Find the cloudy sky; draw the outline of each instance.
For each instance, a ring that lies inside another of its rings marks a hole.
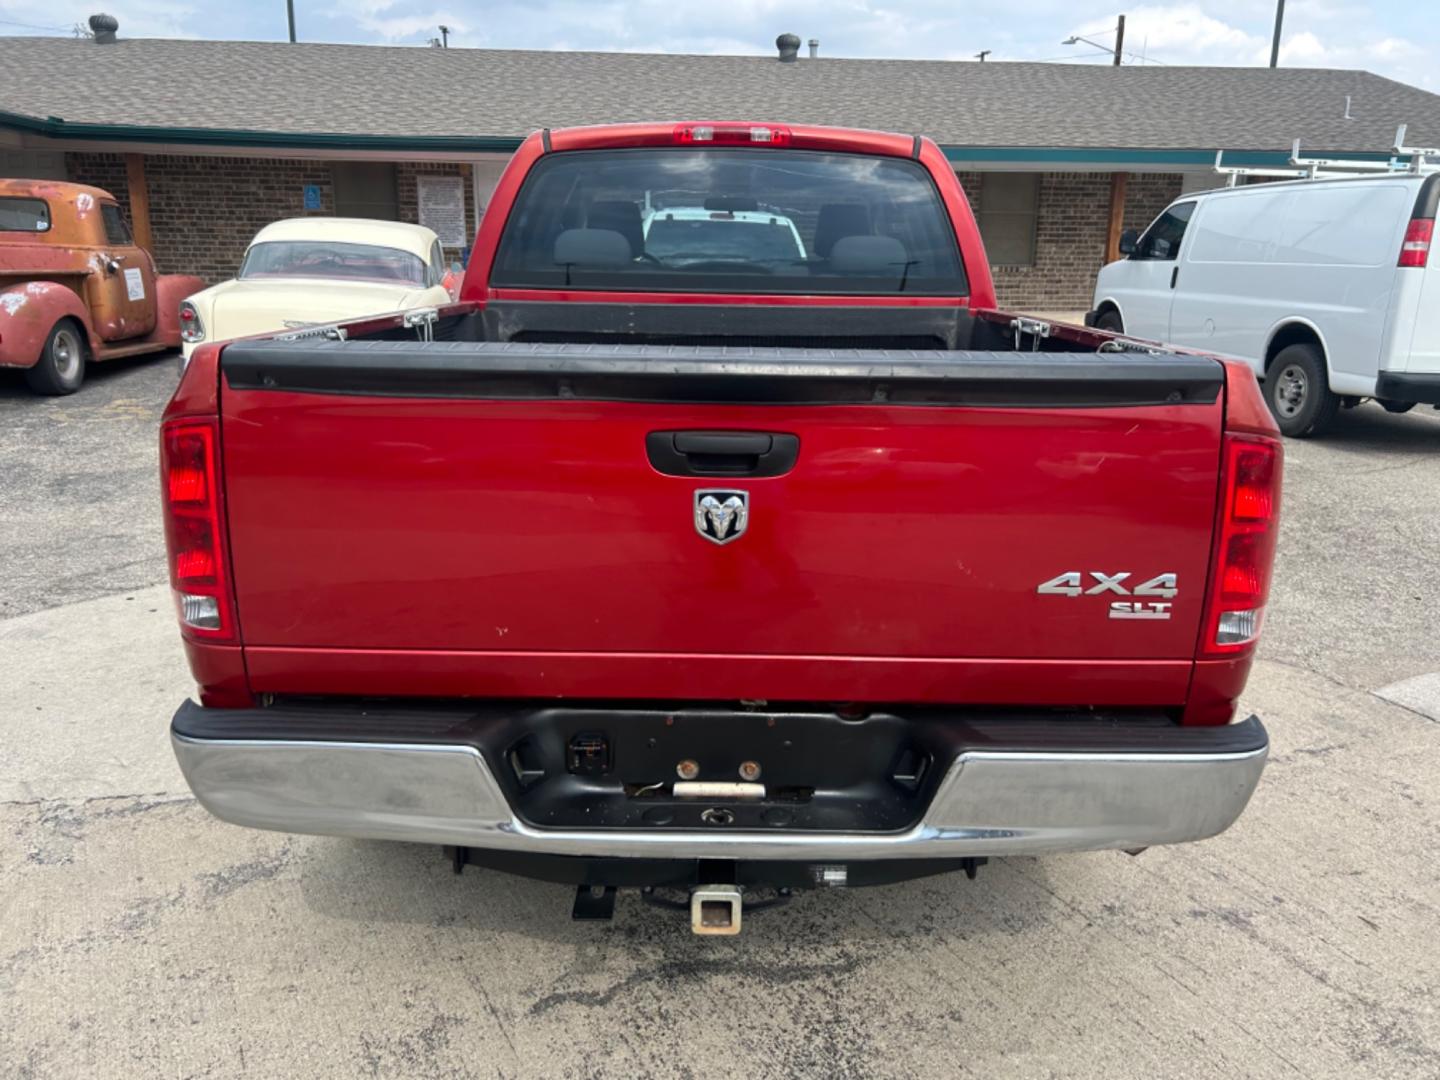
[[[1194,0],[1176,3],[1130,3],[1120,0],[641,0],[294,0],[301,40],[424,45],[442,23],[452,28],[451,46],[750,54],[770,51],[775,35],[785,30],[821,40],[822,54],[831,56],[966,59],[990,49],[990,60],[1036,60],[1105,63],[1105,53],[1087,44],[1063,45],[1062,40],[1076,33],[1108,46],[1119,9],[1127,13],[1126,60],[1135,63],[1255,65],[1267,64],[1276,0]],[[1440,0],[1288,0],[1280,62],[1300,66],[1358,67],[1440,92],[1435,60],[1440,54]],[[97,8],[118,16],[122,35],[283,40],[286,35],[285,0],[0,0],[0,34],[67,33]]]

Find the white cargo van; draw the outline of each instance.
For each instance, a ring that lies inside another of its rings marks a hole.
[[[1283,432],[1292,436],[1316,435],[1332,423],[1340,406],[1373,397],[1392,412],[1404,412],[1418,403],[1440,406],[1440,270],[1429,257],[1440,191],[1440,173],[1399,172],[1247,185],[1183,195],[1138,236],[1131,230],[1121,238],[1122,259],[1100,270],[1088,323],[1130,335],[1244,357],[1256,367],[1268,402]]]

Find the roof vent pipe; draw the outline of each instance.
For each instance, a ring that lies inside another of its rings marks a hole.
[[[88,22],[94,42],[98,44],[109,44],[117,41],[118,21],[114,16],[98,13],[89,17]]]
[[[819,39],[812,38],[808,40],[809,58],[814,59],[818,57],[819,47],[820,43]]]
[[[790,33],[785,33],[778,36],[775,43],[778,51],[778,60],[783,63],[797,61],[801,40],[797,35]]]

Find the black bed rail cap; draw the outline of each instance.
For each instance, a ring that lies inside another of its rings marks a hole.
[[[1085,407],[1215,403],[1223,382],[1223,366],[1209,357],[1173,354],[827,349],[806,348],[395,341],[260,340],[239,342],[224,348],[221,365],[229,389],[445,399],[564,399],[704,403],[869,404]]]

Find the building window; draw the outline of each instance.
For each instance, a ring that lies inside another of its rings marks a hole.
[[[335,162],[331,166],[336,216],[390,220],[399,220],[395,164],[383,162]]]
[[[990,261],[993,266],[1032,266],[1035,262],[1040,173],[982,173],[981,177],[977,220]]]

